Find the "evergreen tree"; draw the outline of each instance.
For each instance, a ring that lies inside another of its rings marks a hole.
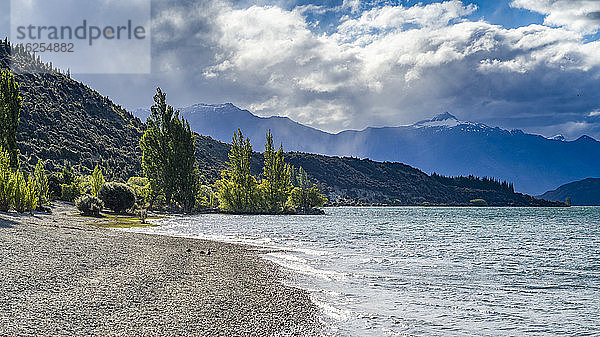
[[[276,152],[273,145],[273,137],[269,129],[266,135],[265,151],[263,155],[264,159],[263,178],[260,187],[263,196],[266,211],[272,213],[279,213],[284,210],[285,204],[292,189],[291,180],[291,169],[284,161],[283,147],[281,145]]]
[[[37,194],[37,204],[40,206],[46,205],[50,202],[49,189],[48,178],[46,174],[44,166],[40,159],[39,159],[34,171],[34,175],[35,183]]]
[[[179,111],[175,111],[172,106],[166,105],[166,96],[159,87],[154,98],[155,103],[151,108],[151,114],[147,120],[147,129],[139,142],[143,152],[142,165],[145,174],[149,181],[153,198],[161,194],[165,197],[167,204],[171,204],[173,200],[178,202],[187,211],[191,211],[194,205],[198,189],[199,173],[195,159],[195,136],[189,127],[189,123],[179,116]]]
[[[0,69],[0,147],[2,147],[9,152],[11,167],[16,168],[18,164],[17,135],[17,130],[19,122],[19,117],[21,106],[21,98],[19,95],[19,85],[17,84],[13,75],[9,70]]]
[[[102,170],[99,165],[96,165],[92,174],[91,185],[91,195],[97,197],[100,189],[104,183],[104,177],[102,171]]]
[[[14,188],[13,184],[12,173],[10,165],[10,157],[9,153],[0,146],[0,211],[7,212],[10,208],[12,201],[13,188]]]
[[[240,130],[234,133],[232,140],[232,145],[228,157],[227,168],[221,172],[222,178],[217,183],[219,203],[219,207],[224,211],[238,213],[256,213],[260,208],[261,201],[256,179],[250,174],[251,164],[252,147],[249,139],[245,138]]]

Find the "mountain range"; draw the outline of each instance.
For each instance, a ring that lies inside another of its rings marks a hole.
[[[517,191],[530,194],[540,194],[566,183],[600,175],[600,142],[588,136],[583,136],[573,141],[566,141],[561,135],[551,138],[525,133],[520,130],[507,130],[474,122],[462,121],[447,112],[411,125],[394,127],[370,127],[360,131],[350,130],[332,134],[300,124],[286,117],[259,117],[230,103],[213,105],[199,104],[180,109],[182,116],[188,120],[194,131],[224,142],[229,142],[234,131],[239,128],[251,139],[254,149],[261,150],[267,129],[272,129],[276,143],[282,143],[286,150],[336,156],[350,156],[378,161],[401,162],[420,169],[425,172],[453,176],[474,174],[513,182]],[[135,114],[143,120],[148,115],[146,110],[135,110]]]

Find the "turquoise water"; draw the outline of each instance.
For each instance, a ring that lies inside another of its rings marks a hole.
[[[540,208],[327,208],[327,216],[244,216],[204,215],[164,220],[162,226],[139,231],[169,235],[215,239],[224,241],[250,243],[262,247],[274,247],[286,250],[264,254],[266,258],[290,270],[288,283],[310,291],[313,300],[322,309],[328,336],[558,336],[565,335],[600,336],[600,208],[582,207],[552,209]]]

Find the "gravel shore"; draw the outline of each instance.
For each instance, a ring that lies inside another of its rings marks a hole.
[[[74,208],[66,204],[53,205],[53,215],[39,214],[35,216],[0,213],[0,336],[299,336],[319,336],[318,310],[311,302],[306,292],[283,285],[281,281],[283,275],[276,266],[260,258],[256,252],[244,246],[201,240],[139,234],[98,228],[89,224],[100,220],[78,217]]]

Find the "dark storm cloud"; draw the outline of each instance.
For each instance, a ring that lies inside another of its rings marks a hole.
[[[443,111],[451,111],[460,118],[543,133],[549,137],[558,132],[574,139],[585,132],[600,138],[597,118],[589,116],[600,109],[599,92],[600,42],[584,42],[579,27],[532,25],[510,29],[480,21],[467,20],[478,8],[456,0],[411,6],[354,6],[350,0],[329,6],[296,7],[293,2],[250,2],[153,0],[153,73],[149,75],[100,75],[76,77],[129,108],[149,107],[156,85],[165,89],[172,105],[181,106],[202,102],[211,103],[230,102],[263,115],[286,115],[300,122],[331,131],[372,126],[408,124]],[[542,12],[541,2],[521,0],[519,6]],[[329,15],[324,21],[334,25],[325,32],[317,27],[320,15]],[[582,20],[591,21],[598,11],[590,10]],[[564,19],[553,12],[555,21]]]

